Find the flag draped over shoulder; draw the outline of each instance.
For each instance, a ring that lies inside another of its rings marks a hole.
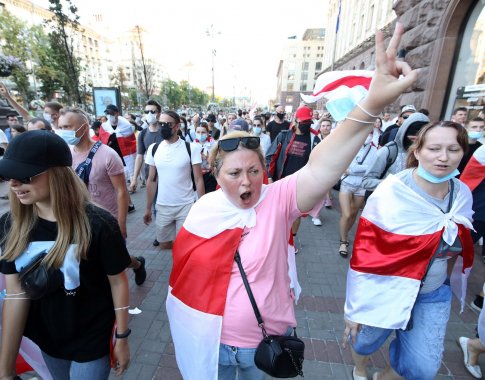
[[[472,226],[472,199],[469,189],[460,182],[459,188],[455,189],[457,195],[449,213],[444,213],[407,186],[397,176],[389,175],[377,188],[369,199],[359,221],[353,253],[347,278],[347,294],[345,306],[345,315],[347,319],[365,325],[391,329],[402,329],[406,327],[423,278],[432,257],[442,239],[451,246],[457,237],[461,240],[462,248],[463,264],[462,271],[462,291],[461,295],[462,309],[466,290],[466,281],[473,262],[473,245],[469,230]]]
[[[125,118],[118,116],[118,124],[116,130],[112,127],[109,121],[103,123],[99,131],[99,137],[104,144],[108,144],[108,140],[110,135],[114,133],[116,135],[117,139],[122,155],[123,156],[128,156],[136,153],[136,138],[133,127]]]
[[[369,88],[373,73],[373,71],[361,70],[349,70],[345,71],[333,71],[324,73],[318,77],[311,95],[306,95],[302,93],[300,95],[303,101],[308,104],[314,103],[323,98],[331,99],[339,93],[343,92],[347,93],[349,89],[357,88],[358,87],[366,93]]]
[[[166,303],[171,332],[174,343],[178,366],[185,380],[198,379],[216,380],[218,373],[219,350],[222,321],[229,282],[235,254],[242,233],[245,227],[250,228],[256,226],[256,213],[254,209],[241,209],[232,205],[221,190],[207,194],[194,204],[174,243],[173,252],[173,267],[169,282],[169,291]],[[263,186],[262,194],[258,203],[264,199],[267,187]]]
[[[473,155],[466,166],[461,176],[460,175],[460,180],[466,184],[472,191],[485,180],[485,144],[475,151]]]

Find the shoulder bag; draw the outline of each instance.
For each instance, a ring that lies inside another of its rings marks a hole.
[[[259,344],[256,350],[254,360],[256,366],[261,370],[275,378],[290,378],[303,375],[302,365],[303,367],[305,343],[297,337],[295,328],[293,336],[277,335],[268,335],[264,327],[264,323],[255,300],[241,262],[240,256],[238,251],[236,251],[235,260],[237,264],[257,320],[263,335],[263,339]]]
[[[64,282],[64,279],[62,271],[53,267],[48,267],[42,262],[47,255],[47,252],[45,251],[40,253],[37,257],[19,272],[19,278],[22,288],[30,299],[35,300],[40,299],[62,287]]]

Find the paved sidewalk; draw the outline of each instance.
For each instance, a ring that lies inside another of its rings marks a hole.
[[[303,245],[301,252],[297,257],[297,264],[300,283],[303,289],[302,295],[296,308],[299,336],[305,340],[306,346],[304,370],[306,379],[352,379],[351,373],[353,367],[349,349],[344,350],[340,344],[343,331],[343,308],[345,293],[345,283],[348,260],[338,256],[338,209],[323,209],[321,214],[323,222],[323,227],[315,227],[309,218],[303,220],[300,230],[300,238]],[[135,286],[133,274],[130,270],[130,303],[132,307],[138,307],[143,313],[131,317],[130,326],[133,332],[129,339],[132,358],[131,365],[122,380],[142,380],[157,379],[164,380],[181,379],[175,360],[165,308],[168,280],[171,268],[171,251],[153,247],[154,225],[145,226],[142,220],[145,202],[145,190],[141,189],[131,197],[136,206],[136,211],[128,215],[128,247],[131,254],[145,256],[147,265],[148,278],[142,287]],[[474,337],[477,314],[468,308],[460,316],[457,301],[454,301],[446,338],[444,361],[439,373],[438,380],[452,379],[459,380],[472,378],[466,371],[462,363],[462,354],[455,342],[458,336]],[[481,287],[484,276],[484,266],[477,247],[476,252],[476,260],[468,285],[468,302],[470,302]],[[385,347],[372,356],[369,368],[369,375],[386,365],[387,352]],[[0,200],[0,210],[7,209],[7,201]],[[480,360],[481,368],[485,371],[485,357]],[[4,192],[1,185],[0,193]],[[113,380],[119,378],[112,376]]]

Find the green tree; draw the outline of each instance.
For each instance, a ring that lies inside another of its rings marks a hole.
[[[62,75],[60,79],[68,101],[70,103],[75,103],[85,105],[85,99],[81,96],[80,85],[80,77],[81,69],[80,59],[74,55],[74,35],[78,32],[83,32],[80,29],[78,10],[71,0],[49,0],[49,9],[53,14],[53,18],[47,22],[51,29],[49,37],[54,59],[54,67]]]
[[[15,68],[12,73],[12,79],[15,84],[20,95],[25,101],[32,97],[32,92],[30,89],[28,77],[30,72],[24,62],[31,61],[29,53],[32,41],[27,24],[14,16],[5,9],[0,15],[0,38],[4,41],[2,48],[4,54],[14,56],[18,58],[24,63],[24,67],[20,68]]]

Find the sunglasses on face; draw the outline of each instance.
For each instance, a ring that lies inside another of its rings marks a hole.
[[[260,137],[251,136],[249,137],[244,137],[230,138],[222,140],[219,140],[218,145],[223,151],[228,152],[233,151],[237,149],[240,143],[247,149],[258,149],[260,145]]]
[[[33,176],[21,179],[11,178],[0,176],[0,178],[2,181],[6,181],[15,180],[23,184],[30,184],[34,179],[36,177],[44,173],[46,171],[42,172]]]
[[[151,114],[155,114],[158,112],[155,110],[144,110],[145,115],[146,114],[151,113]]]
[[[162,127],[167,126],[171,128],[176,124],[172,122],[159,122],[159,126]]]
[[[408,118],[409,116],[410,115],[405,115],[401,117],[404,119],[404,120]]]

